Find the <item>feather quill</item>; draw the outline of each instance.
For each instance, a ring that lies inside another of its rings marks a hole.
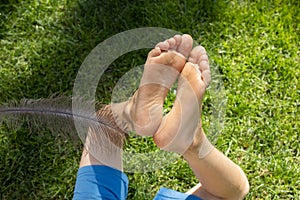
[[[101,145],[101,151],[107,151],[113,146],[122,147],[127,136],[127,134],[119,127],[115,121],[115,118],[111,110],[111,105],[106,105],[96,104],[92,102],[85,102],[83,98],[76,97],[76,101],[82,101],[80,105],[85,105],[80,111],[74,112],[72,109],[72,102],[73,98],[62,96],[52,97],[47,99],[29,100],[25,99],[18,103],[0,106],[0,123],[4,121],[9,121],[13,128],[23,123],[24,121],[28,123],[30,127],[38,130],[46,127],[50,130],[52,134],[67,137],[71,137],[73,141],[78,141],[79,137],[84,144],[88,135],[89,135],[89,141],[100,147]],[[86,111],[85,106],[92,106],[96,105],[97,112],[90,113]],[[80,130],[76,128],[80,126]]]

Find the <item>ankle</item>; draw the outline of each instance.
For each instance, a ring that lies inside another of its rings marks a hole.
[[[112,104],[112,108],[115,120],[119,128],[126,132],[133,131],[133,125],[130,113],[132,105],[131,106],[130,101],[125,101],[127,102],[115,103],[117,104]]]
[[[198,126],[198,131],[195,135],[194,140],[190,147],[188,149],[183,155],[183,156],[186,160],[191,157],[196,157],[199,159],[203,159],[215,148],[210,142],[207,138],[201,126],[199,128]]]

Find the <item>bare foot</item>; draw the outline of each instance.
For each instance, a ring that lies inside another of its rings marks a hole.
[[[186,59],[192,49],[193,39],[188,35],[175,35],[174,37],[162,42],[158,43],[154,49],[149,52],[147,60],[145,64],[142,79],[138,90],[129,102],[126,110],[126,114],[130,119],[137,134],[145,136],[152,136],[158,129],[161,123],[163,106],[164,100],[168,92],[186,63]]]
[[[197,46],[192,51],[188,60],[183,69],[179,78],[177,94],[172,110],[164,118],[158,130],[153,137],[157,146],[165,150],[175,152],[182,154],[190,147],[194,140],[194,136],[196,133],[201,134],[202,131],[197,131],[201,129],[201,120],[200,122],[202,100],[206,89],[210,81],[210,70],[208,61],[208,57],[205,50],[202,46]],[[201,136],[197,136],[198,140],[199,140]]]

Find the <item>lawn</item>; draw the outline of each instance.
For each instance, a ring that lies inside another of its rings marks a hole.
[[[35,99],[48,97],[54,94],[72,95],[72,91],[77,72],[85,58],[93,48],[106,39],[118,33],[135,28],[144,27],[162,27],[189,34],[207,49],[213,68],[219,71],[225,91],[226,108],[224,112],[225,126],[220,132],[215,146],[243,168],[249,179],[251,190],[246,199],[300,199],[300,193],[300,136],[299,132],[300,104],[300,2],[295,0],[249,1],[194,0],[186,1],[159,0],[147,1],[126,0],[122,1],[86,0],[1,0],[0,8],[0,105],[26,98]],[[0,199],[71,199],[73,192],[81,151],[73,142],[58,135],[52,135],[47,128],[33,129],[25,122],[18,126],[7,123],[0,124]],[[128,173],[130,182],[128,199],[140,200],[152,199],[161,186],[167,187],[184,192],[193,186],[197,182],[187,164],[180,158],[169,165],[155,171],[142,173]],[[111,64],[99,82],[96,95],[98,100],[103,103],[108,103],[111,97],[112,89],[122,75],[145,61],[147,49],[135,51],[124,55]],[[130,142],[126,147],[129,151],[133,149],[138,152],[151,151],[155,149],[150,138],[140,138],[131,136]],[[207,95],[204,107],[204,121],[209,114],[211,97]],[[170,108],[174,98],[171,93],[165,104],[166,111]]]

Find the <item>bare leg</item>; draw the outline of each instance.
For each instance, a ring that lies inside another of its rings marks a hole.
[[[173,84],[182,70],[186,62],[187,56],[191,53],[193,41],[190,35],[175,35],[175,36],[157,44],[155,48],[149,52],[144,68],[143,76],[138,90],[130,100],[126,102],[116,104],[112,104],[110,108],[114,115],[116,122],[119,127],[123,130],[134,130],[141,135],[153,135],[156,131],[161,122],[162,116],[162,112],[164,100],[170,88]],[[90,129],[86,139],[85,147],[81,159],[81,166],[92,165],[107,165],[118,169],[122,171],[122,162],[121,147],[112,143],[111,138],[103,137],[104,133],[96,133]],[[109,133],[115,135],[116,140],[125,140],[117,133]]]
[[[206,139],[203,130],[199,129],[196,137],[201,139],[195,139],[189,150],[184,153],[183,157],[189,164],[194,173],[201,183],[193,193],[193,194],[202,198],[228,199],[234,200],[235,199],[243,199],[248,192],[249,188],[249,184],[246,176],[240,167],[234,163],[227,157],[225,155],[215,148],[206,156],[204,158],[200,158],[199,154],[201,154],[201,146]]]
[[[112,127],[115,129],[107,128],[108,129],[103,128],[98,130],[89,129],[86,137],[83,151],[80,164],[80,167],[92,165],[104,165],[112,167],[121,171],[123,170],[122,165],[122,148],[126,138],[126,133],[119,129],[117,125],[114,121],[114,117],[110,105],[108,105],[101,108],[97,113],[97,114],[102,116],[102,120],[107,122]]]
[[[169,151],[174,151],[178,153],[183,153],[183,157],[189,164],[194,173],[201,183],[188,192],[205,199],[242,199],[248,193],[249,187],[247,179],[243,171],[227,157],[211,145],[209,141],[207,140],[202,128],[201,121],[199,123],[199,115],[195,115],[193,111],[198,109],[201,105],[206,86],[208,85],[210,78],[208,59],[204,48],[199,46],[193,49],[190,56],[189,62],[187,62],[181,74],[182,78],[186,80],[190,84],[180,84],[179,82],[177,97],[173,108],[162,124],[159,130],[154,136],[155,143],[160,147]],[[190,119],[185,122],[183,120],[182,128],[177,125],[176,121],[181,122],[179,121],[185,119]],[[186,148],[182,141],[191,141],[190,146]],[[197,99],[197,105],[193,98],[183,98],[186,97],[193,97],[191,94],[192,92]],[[181,151],[186,150],[185,153]]]

